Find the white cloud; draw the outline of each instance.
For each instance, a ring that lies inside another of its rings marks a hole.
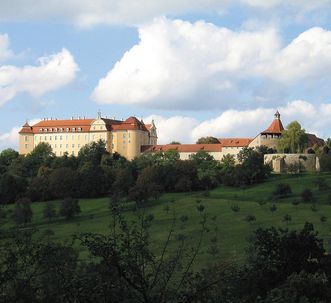
[[[10,44],[8,35],[6,34],[0,34],[0,61],[5,60],[10,58],[14,55],[12,51],[9,47]]]
[[[331,32],[320,28],[313,28],[304,32],[287,45],[283,46],[278,32],[271,27],[256,31],[234,31],[201,21],[194,23],[160,18],[139,28],[140,42],[125,53],[105,77],[100,80],[91,97],[98,103],[142,104],[157,108],[184,109],[204,109],[210,107],[235,107],[236,102],[245,98],[260,100],[268,99],[265,92],[259,88],[264,84],[280,86],[278,90],[282,91],[291,85],[293,91],[296,85],[302,86],[313,80],[318,81],[326,78],[330,79],[331,57]],[[258,90],[259,95],[255,96]]]
[[[97,24],[136,24],[147,21],[159,16],[166,15],[175,15],[205,11],[212,12],[219,12],[235,6],[244,7],[251,7],[256,9],[269,10],[273,10],[276,8],[281,8],[285,10],[290,10],[294,13],[300,11],[313,10],[321,8],[327,9],[330,4],[329,0],[255,0],[197,0],[193,1],[189,0],[115,0],[69,0],[65,1],[53,0],[2,0],[0,3],[0,20],[53,20],[78,24],[81,26],[91,26]]]
[[[74,80],[78,67],[73,57],[68,50],[62,48],[61,52],[49,56],[38,58],[38,66],[31,66],[17,67],[9,65],[5,66],[0,66],[0,106],[14,97],[19,93],[27,93],[35,97],[39,97],[47,92],[55,90],[69,83]]]
[[[19,126],[16,126],[6,133],[0,134],[0,152],[5,149],[10,148],[14,148],[12,149],[18,150],[19,140],[19,131],[23,128]],[[42,120],[40,119],[34,119],[28,122],[30,123],[28,124],[33,125]]]
[[[174,140],[183,143],[192,143],[196,142],[198,138],[205,136],[224,137],[250,137],[254,138],[257,134],[264,130],[271,124],[276,108],[258,108],[251,110],[227,110],[215,118],[203,121],[199,121],[190,117],[180,116],[171,117],[167,118],[159,116],[151,116],[145,119],[148,121],[154,118],[157,129],[159,139],[158,144],[167,144]],[[289,102],[286,106],[278,108],[281,114],[281,118],[285,128],[288,123],[298,120],[306,131],[314,133],[324,138],[331,137],[331,129],[329,119],[331,112],[331,104],[323,104],[316,106],[306,101],[300,100]]]

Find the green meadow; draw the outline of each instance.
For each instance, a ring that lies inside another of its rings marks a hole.
[[[125,206],[124,215],[129,222],[137,219],[138,211],[153,215],[154,219],[150,230],[152,242],[152,246],[156,253],[160,252],[168,235],[171,225],[175,222],[175,231],[169,246],[169,251],[175,250],[178,243],[178,235],[185,235],[187,246],[194,247],[199,241],[201,226],[201,214],[197,210],[197,206],[203,205],[207,220],[208,231],[204,233],[197,264],[205,265],[213,258],[210,249],[213,238],[217,238],[216,246],[223,261],[230,262],[242,262],[251,236],[256,228],[273,226],[292,229],[301,229],[306,221],[313,223],[320,236],[324,239],[324,244],[327,250],[330,250],[331,228],[331,206],[329,202],[331,190],[319,191],[315,183],[317,175],[311,174],[296,176],[274,176],[266,182],[246,188],[234,188],[222,186],[208,192],[173,193],[165,194],[142,210],[136,211],[133,204],[129,203]],[[46,202],[32,203],[33,221],[26,228],[35,227],[40,234],[50,234],[49,230],[54,231],[49,237],[54,240],[63,242],[70,241],[73,235],[86,232],[108,234],[111,221],[109,207],[109,198],[100,198],[96,199],[80,199],[81,214],[69,222],[60,217],[50,221],[43,219],[43,210]],[[274,199],[272,193],[278,183],[286,183],[291,186],[293,194],[285,199]],[[301,192],[306,188],[312,189],[316,209],[312,210],[312,203],[305,203],[301,202],[297,205],[293,205],[293,201],[301,201]],[[2,228],[10,228],[14,225],[9,213],[2,223]],[[323,174],[321,175],[331,187],[331,174]],[[81,258],[86,258],[87,254],[77,243]],[[249,215],[255,216],[256,220],[251,222],[244,219]],[[284,221],[284,215],[291,215],[291,221]],[[275,203],[277,211],[271,212],[270,207]],[[237,212],[233,211],[234,204],[240,208]],[[60,201],[53,202],[59,209]],[[8,206],[8,213],[12,210],[13,206]],[[322,216],[326,217],[325,222],[320,221]]]

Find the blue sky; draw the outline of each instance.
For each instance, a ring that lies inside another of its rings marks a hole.
[[[239,136],[253,136],[268,126],[276,109],[280,109],[285,124],[293,120],[299,120],[306,129],[325,138],[331,136],[330,117],[331,44],[330,1],[326,0],[309,1],[303,0],[286,1],[278,0],[195,1],[181,0],[174,1],[128,0],[67,0],[64,5],[55,0],[46,1],[36,0],[1,0],[0,7],[0,148],[17,147],[17,130],[27,119],[32,122],[44,117],[63,118],[83,116],[95,117],[99,108],[104,115],[121,118],[135,115],[147,121],[155,118],[161,144],[174,140],[192,142],[201,136],[210,135],[222,137]]]

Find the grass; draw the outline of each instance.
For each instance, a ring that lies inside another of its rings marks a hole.
[[[208,251],[213,237],[217,234],[221,259],[233,262],[242,262],[245,257],[245,251],[248,246],[248,241],[256,228],[273,226],[292,229],[301,229],[306,221],[312,222],[319,234],[323,238],[326,249],[330,251],[331,219],[331,207],[327,202],[327,198],[331,191],[319,192],[314,183],[317,177],[312,173],[299,176],[275,176],[266,182],[258,185],[242,189],[227,187],[220,187],[210,191],[208,196],[201,192],[187,193],[173,193],[165,194],[157,201],[152,203],[145,211],[154,215],[154,222],[151,229],[152,245],[156,252],[160,251],[169,231],[174,214],[176,218],[176,233],[189,235],[189,245],[196,245],[200,228],[199,222],[201,218],[197,208],[198,204],[204,205],[208,220],[208,227],[210,231],[204,235],[203,242],[198,258],[197,263],[201,265],[207,264],[213,258]],[[83,232],[101,233],[106,234],[109,230],[110,219],[109,198],[101,198],[97,199],[80,199],[81,212],[80,216],[70,221],[59,218],[49,222],[41,217],[45,202],[33,203],[33,221],[31,225],[36,227],[40,233],[44,233],[49,229],[54,231],[52,239],[63,242],[71,240],[72,235]],[[274,201],[272,197],[272,193],[278,183],[286,183],[291,186],[293,194],[288,198]],[[317,211],[312,211],[310,203],[302,203],[293,206],[292,202],[300,200],[300,194],[305,187],[311,189],[314,195]],[[1,227],[11,228],[14,224],[8,215]],[[135,216],[134,211],[128,209],[125,214],[129,220],[134,220]],[[245,219],[249,215],[256,216],[256,221],[248,223]],[[331,185],[331,174],[323,174],[323,178]],[[188,217],[185,228],[179,218],[184,215]],[[81,258],[85,258],[88,253],[77,246],[81,254]],[[291,216],[292,220],[286,224],[283,217],[288,214]],[[173,250],[177,247],[175,238],[171,243],[169,249]],[[273,214],[270,210],[271,204],[276,204],[277,209]],[[237,213],[231,209],[233,205],[238,205],[240,209]],[[321,216],[327,217],[326,222],[321,222]],[[60,201],[53,201],[58,209]],[[169,212],[164,208],[169,205]]]

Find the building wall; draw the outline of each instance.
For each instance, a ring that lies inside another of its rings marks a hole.
[[[315,172],[320,170],[319,165],[319,158],[314,154],[268,154],[264,156],[264,163],[271,165],[275,173],[283,173],[287,172],[288,166],[294,164],[298,166],[302,170],[311,172]]]
[[[264,145],[262,146],[266,146],[270,148],[277,149],[277,146],[279,138],[275,137],[270,136],[272,135],[265,136],[260,134],[249,144],[249,147],[255,148]]]
[[[34,142],[34,135],[29,133],[27,134],[19,134],[19,153],[22,154],[27,154],[31,152],[34,148],[35,147]]]

